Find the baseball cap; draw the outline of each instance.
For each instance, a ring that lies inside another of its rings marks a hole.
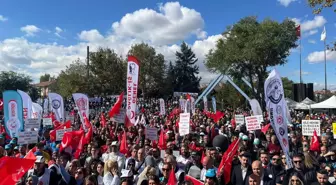
[[[35,164],[36,163],[45,163],[45,160],[43,156],[36,156]]]
[[[117,146],[117,141],[113,141],[111,144],[111,146]]]
[[[5,150],[7,150],[11,149],[11,144],[7,144],[6,146],[5,144]]]
[[[208,169],[206,172],[205,177],[207,177],[212,178],[216,176],[216,172],[215,169]]]
[[[120,178],[128,178],[133,176],[133,175],[132,171],[128,170],[122,169]]]
[[[242,139],[246,141],[247,139],[248,141],[248,136],[244,135],[243,137],[242,135]]]

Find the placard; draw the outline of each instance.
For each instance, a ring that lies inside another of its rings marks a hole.
[[[259,117],[257,116],[248,116],[250,117],[245,117],[246,127],[247,131],[253,131],[261,129],[261,125],[260,116]]]
[[[244,115],[235,115],[235,121],[237,125],[241,125],[245,123]]]
[[[302,120],[302,135],[307,136],[313,136],[313,133],[315,129],[316,131],[318,136],[320,136],[320,130],[321,130],[320,128],[321,124],[320,120]]]
[[[65,132],[71,132],[72,130],[72,128],[68,128],[64,129],[56,130],[56,141],[61,141],[63,138]]]
[[[50,118],[43,118],[43,124],[44,126],[51,125],[52,125],[52,119]]]
[[[179,128],[179,132],[180,136],[183,136],[189,134],[190,130],[190,113],[181,113],[180,115]]]
[[[333,133],[334,139],[336,139],[336,123],[332,123]]]
[[[33,144],[38,142],[38,131],[25,131],[23,132],[19,132],[18,137],[19,135],[18,140],[18,144]]]
[[[150,139],[148,140],[154,141],[158,140],[158,129],[156,128],[148,127],[147,126],[145,130],[146,138],[146,139]]]
[[[119,123],[124,123],[125,121],[126,114],[126,110],[124,109],[120,109],[120,110],[119,114],[114,115],[111,119],[113,121]]]
[[[25,129],[40,128],[40,119],[36,118],[29,118],[25,120],[25,124],[24,127]]]

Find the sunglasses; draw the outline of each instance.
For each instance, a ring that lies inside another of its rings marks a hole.
[[[280,160],[280,158],[272,158],[273,162],[274,161]]]
[[[163,168],[162,167],[162,171],[169,171],[171,169]]]
[[[299,164],[303,162],[300,160],[299,161],[295,161],[293,162]]]

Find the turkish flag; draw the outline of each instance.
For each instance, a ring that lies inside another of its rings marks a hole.
[[[216,111],[215,115],[214,113],[212,117],[215,123],[218,123],[219,120],[224,117],[225,114],[224,113],[220,111]]]
[[[175,174],[174,169],[171,169],[167,184],[168,185],[176,185],[178,181],[177,180]]]
[[[112,108],[109,113],[109,117],[112,117],[120,112],[120,109],[122,105],[124,92],[122,92],[119,96],[117,101]]]
[[[204,183],[199,180],[198,180],[195,178],[188,175],[186,175],[185,178],[186,181],[189,181],[193,183],[193,185],[204,185]]]
[[[84,136],[85,135],[82,135],[80,141],[76,150],[74,154],[74,158],[77,159],[79,159],[80,155],[83,150],[83,147],[85,143],[83,143],[87,141],[86,140]],[[91,129],[92,131],[92,128],[88,128]]]
[[[271,123],[268,124],[263,127],[262,126],[261,133],[262,131],[265,135],[271,125],[269,124]]]
[[[84,137],[84,131],[82,130],[78,131],[76,131],[68,132],[64,133],[64,136],[63,136],[60,148],[60,152],[64,149],[68,147],[71,147],[72,149],[73,150],[77,148],[79,144],[82,137],[83,135]]]
[[[54,128],[56,129],[51,130],[49,134],[50,134],[50,140],[53,142],[57,141],[56,140],[56,131],[59,130],[65,129],[67,128],[71,128],[71,121],[69,120],[67,121],[63,124],[62,124],[57,127]]]
[[[35,151],[36,153],[37,147],[35,147],[30,150],[29,151],[25,156],[25,157],[23,158],[28,159],[36,160],[36,156],[34,155]]]
[[[160,133],[159,139],[158,146],[161,150],[165,150],[167,147],[166,139],[165,134],[163,130],[161,130]]]
[[[232,162],[234,155],[236,155],[237,152],[239,147],[239,139],[236,139],[234,142],[233,141],[223,155],[222,159],[217,171],[217,174],[219,174],[221,169],[224,168],[224,171],[223,176],[226,177],[230,177],[231,175],[231,170]],[[227,184],[230,182],[230,178],[224,178],[225,180],[225,182],[223,183]]]
[[[1,177],[0,185],[13,185],[17,183],[30,168],[34,165],[35,161],[36,160],[30,159],[19,158],[9,157],[5,156],[5,157],[0,158],[0,179]]]
[[[301,29],[299,24],[296,28],[296,36],[301,37]]]
[[[104,114],[105,113],[101,113],[101,123],[102,127],[106,127],[107,124],[106,121]]]
[[[86,144],[90,143],[93,133],[93,129],[91,125],[88,129],[88,132],[85,134],[84,139],[84,144]]]
[[[3,110],[3,99],[0,99],[0,110]]]
[[[124,154],[127,154],[128,150],[127,141],[126,134],[125,130],[124,132],[121,139],[120,148],[120,152]]]
[[[320,151],[320,146],[316,130],[314,130],[312,140],[311,138],[310,151]]]

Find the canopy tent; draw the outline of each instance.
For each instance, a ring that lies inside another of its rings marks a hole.
[[[285,98],[288,108],[291,109],[307,110],[309,109],[309,106],[305,104],[301,103],[299,103],[289,98]]]
[[[312,109],[335,109],[336,107],[336,97],[334,94],[333,96],[326,100],[322,102],[310,105]]]
[[[315,104],[317,103],[307,97],[303,100],[304,101],[299,102],[307,105]]]

